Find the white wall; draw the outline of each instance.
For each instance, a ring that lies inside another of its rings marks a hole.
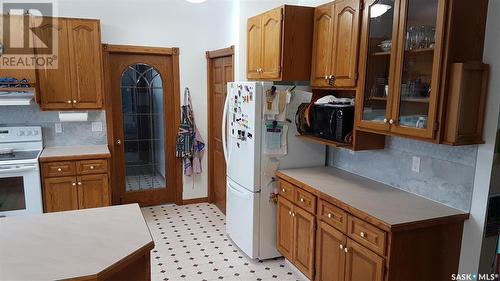
[[[463,273],[475,273],[478,271],[481,246],[483,235],[486,211],[492,168],[494,154],[496,134],[498,126],[500,101],[500,68],[500,56],[498,51],[500,48],[500,38],[497,33],[500,28],[500,19],[495,13],[500,10],[500,1],[494,0],[489,1],[489,6],[485,47],[484,62],[490,64],[490,74],[489,95],[488,95],[484,137],[486,142],[484,145],[479,146],[476,169],[473,196],[471,205],[470,218],[465,224],[459,271]]]
[[[236,0],[209,0],[205,3],[197,4],[190,3],[184,0],[132,0],[58,0],[59,16],[73,17],[96,18],[101,20],[102,39],[103,43],[139,45],[162,47],[180,47],[180,75],[181,95],[185,86],[190,87],[193,98],[193,103],[197,124],[203,137],[207,142],[207,91],[205,51],[227,47],[236,43],[235,28],[233,24],[235,15]],[[196,177],[194,183],[189,179],[184,179],[184,199],[207,197],[207,159],[206,154],[203,161],[204,174]]]

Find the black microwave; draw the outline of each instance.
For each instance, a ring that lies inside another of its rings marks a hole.
[[[323,138],[339,142],[346,142],[345,137],[353,131],[354,121],[354,105],[348,104],[336,104],[328,103],[326,104],[322,104],[314,105],[310,116],[311,118],[311,127],[313,135]]]

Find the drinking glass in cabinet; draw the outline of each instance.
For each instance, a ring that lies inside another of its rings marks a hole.
[[[392,35],[393,31],[394,12],[395,0],[381,0],[376,2],[369,7],[368,32],[368,40],[366,64],[365,95],[363,105],[363,120],[382,123],[386,117],[387,109],[387,101],[389,93],[389,78],[391,57],[395,51]]]

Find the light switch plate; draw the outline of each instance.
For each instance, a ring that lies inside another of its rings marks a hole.
[[[55,133],[62,133],[62,124],[60,123],[55,123]]]
[[[420,171],[420,166],[421,158],[416,156],[413,156],[412,161],[412,171],[416,173],[419,173]]]
[[[92,131],[95,132],[102,132],[103,130],[103,126],[102,122],[92,122]]]

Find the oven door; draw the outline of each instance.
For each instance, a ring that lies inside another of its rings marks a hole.
[[[0,165],[0,216],[8,216],[30,214],[38,214],[43,212],[42,203],[41,188],[38,164],[14,164],[10,165]]]

